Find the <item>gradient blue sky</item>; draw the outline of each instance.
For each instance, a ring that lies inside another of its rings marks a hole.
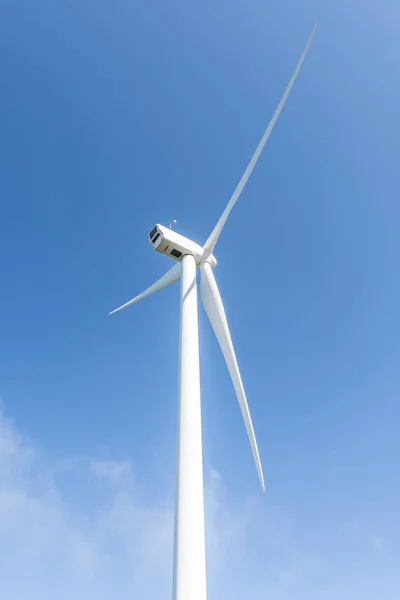
[[[210,600],[300,600],[398,600],[400,596],[399,368],[400,340],[399,138],[400,67],[399,8],[395,0],[318,2],[236,0],[215,2],[4,0],[0,3],[0,157],[1,161],[0,266],[0,394],[3,404],[0,422],[0,585],[4,596],[13,600],[144,598],[162,600],[170,597],[178,342],[178,285],[113,318],[106,313],[144,288],[169,268],[168,260],[152,252],[146,236],[155,222],[178,221],[178,230],[200,242],[206,239],[239,179],[289,79],[315,21],[320,24],[311,50],[266,149],[217,246],[218,279],[255,424],[268,491],[262,496],[228,373],[203,311],[200,316]]]

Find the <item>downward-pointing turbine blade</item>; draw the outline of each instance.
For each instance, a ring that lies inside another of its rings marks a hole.
[[[256,164],[278,118],[296,79],[310,46],[316,30],[316,24],[308,40],[302,55],[286,89],[263,136],[260,141],[245,171],[225,209],[215,227],[206,242],[204,248],[208,256],[212,253],[216,243],[228,217],[233,207],[236,203],[248,180]]]
[[[161,290],[169,286],[179,280],[181,275],[181,263],[177,263],[162,277],[146,290],[131,300],[119,307],[109,313],[111,315],[128,307],[136,303]]]
[[[235,354],[221,297],[210,265],[207,261],[206,263],[201,264],[201,296],[204,307],[220,346],[226,362],[234,387],[239,403],[249,439],[253,455],[262,488],[265,492],[264,478],[256,440],[249,410]]]

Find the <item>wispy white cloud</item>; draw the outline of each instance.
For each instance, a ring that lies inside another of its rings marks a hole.
[[[113,598],[117,592],[120,599],[136,597],[138,593],[146,593],[148,597],[169,597],[163,592],[169,589],[172,525],[172,512],[169,507],[145,505],[135,487],[132,464],[127,461],[93,461],[81,459],[46,465],[33,446],[19,434],[12,422],[0,414],[0,576],[2,595],[15,600],[23,599],[38,600],[94,597],[99,600]],[[60,484],[59,475],[66,472],[74,479],[74,475],[79,475],[76,482],[68,487]],[[88,494],[92,497],[89,508],[83,501]],[[94,480],[99,480],[100,486],[94,485]]]
[[[112,484],[119,485],[132,481],[133,473],[132,465],[130,461],[102,460],[93,460],[90,464],[90,472],[100,479],[105,479]]]
[[[153,502],[146,490],[136,479],[134,466],[130,461],[100,460],[75,457],[57,461],[47,461],[0,410],[0,575],[1,597],[17,600],[86,600],[91,597],[99,600],[143,598],[150,600],[171,599],[173,505],[162,492]],[[347,571],[341,553],[334,555],[328,540],[324,543],[325,533],[318,552],[300,540],[295,519],[274,505],[268,496],[232,498],[219,474],[210,468],[206,479],[207,550],[209,586],[209,600],[237,600],[250,597],[254,600],[313,600],[322,596],[327,600],[343,595],[343,590],[349,590],[350,597],[375,598],[380,580],[369,573],[358,581],[355,570]],[[351,544],[354,535],[358,545],[361,533],[373,556],[383,558],[385,548],[384,539],[376,529],[345,525],[338,539]],[[392,582],[387,584],[385,599],[394,599]],[[358,565],[365,574],[364,564]]]
[[[140,485],[135,481],[134,466],[130,461],[100,460],[81,458],[65,459],[53,462],[46,461],[29,441],[23,438],[11,421],[0,412],[0,575],[2,594],[14,600],[81,599],[94,597],[98,600],[112,599],[117,595],[120,600],[136,597],[156,598],[160,600],[170,598],[171,584],[173,520],[173,506],[161,496],[152,504],[145,500]],[[240,548],[244,546],[248,520],[247,509],[228,502],[223,483],[218,473],[211,469],[207,477],[206,494],[208,554],[210,582],[217,582],[220,574],[228,571],[232,564],[240,564]]]

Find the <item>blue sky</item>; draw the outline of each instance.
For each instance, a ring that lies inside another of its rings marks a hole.
[[[151,251],[146,237],[155,222],[178,221],[177,230],[200,242],[206,239],[236,185],[285,88],[315,21],[319,23],[317,34],[292,93],[261,158],[217,245],[217,276],[253,417],[266,479],[267,494],[261,494],[236,399],[220,351],[202,310],[200,325],[210,599],[298,600],[331,599],[395,600],[400,597],[398,437],[400,381],[399,179],[400,16],[397,3],[289,1],[171,2],[4,0],[0,6],[0,156],[1,162],[0,265],[3,283],[0,298],[0,582],[6,596],[15,599],[149,598],[170,598],[178,343],[178,285],[111,319],[106,313],[146,287],[168,269],[169,261]]]

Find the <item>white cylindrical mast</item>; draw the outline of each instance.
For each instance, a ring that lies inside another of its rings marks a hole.
[[[189,254],[182,258],[179,378],[178,437],[178,465],[175,522],[173,600],[206,600],[206,572],[202,448],[199,354],[196,267],[195,258]]]

